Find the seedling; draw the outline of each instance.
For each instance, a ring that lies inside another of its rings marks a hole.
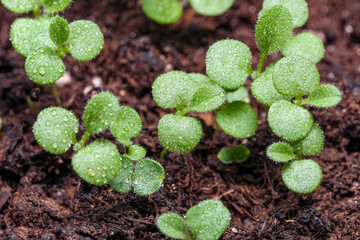
[[[205,200],[189,209],[186,214],[185,221],[180,215],[173,213],[165,213],[160,216],[157,221],[157,225],[161,232],[168,237],[177,239],[196,240],[194,239],[203,240],[214,240],[219,239],[230,223],[230,212],[219,200]]]
[[[150,195],[159,189],[164,178],[164,170],[160,164],[150,159],[144,159],[146,150],[140,146],[132,145],[131,138],[135,137],[140,133],[142,125],[140,117],[135,110],[125,106],[120,107],[118,102],[115,96],[108,92],[102,92],[93,97],[86,106],[83,117],[85,131],[80,141],[76,138],[79,128],[79,123],[74,114],[67,110],[59,107],[53,107],[47,108],[40,112],[33,127],[33,133],[38,143],[47,151],[53,154],[61,154],[68,151],[72,145],[76,153],[73,157],[72,161],[72,165],[76,173],[85,181],[98,186],[109,184],[118,192],[127,192],[131,190],[132,185],[135,192],[140,195]],[[110,127],[112,134],[123,144],[126,151],[124,155],[120,154],[115,144],[108,140],[104,139],[96,140],[89,144],[85,145],[91,135],[98,134],[105,130]],[[134,169],[132,160],[138,161]]]
[[[183,8],[179,0],[142,0],[142,8],[147,17],[156,22],[160,24],[170,24],[175,22],[182,16]],[[233,4],[235,0],[224,0],[220,1],[216,0],[188,0],[189,3],[196,12],[202,15],[209,16],[217,16],[222,14],[228,10]]]
[[[250,154],[250,150],[246,147],[242,145],[238,145],[233,148],[225,147],[221,149],[217,156],[221,162],[225,164],[238,163],[242,163],[246,161]]]

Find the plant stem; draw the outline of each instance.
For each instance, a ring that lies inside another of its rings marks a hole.
[[[52,86],[53,94],[55,98],[56,103],[59,105],[61,105],[61,100],[59,94],[58,89],[55,83],[52,83],[51,86]]]
[[[36,111],[37,109],[37,108],[35,104],[28,95],[27,100],[27,102],[34,113]]]
[[[263,65],[264,61],[266,57],[267,56],[261,53],[257,68],[257,72],[261,74],[262,73]]]
[[[165,157],[167,153],[167,149],[163,148],[163,149],[160,154],[160,159],[164,159],[164,157]]]
[[[35,18],[39,18],[41,15],[41,6],[37,6],[39,7],[35,7],[33,10],[34,19]]]
[[[74,148],[76,152],[77,151],[81,149],[83,146],[84,148],[84,145],[90,136],[90,134],[89,133],[85,131],[85,132],[80,141],[76,144],[75,144]]]

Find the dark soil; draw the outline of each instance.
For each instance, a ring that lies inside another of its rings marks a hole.
[[[147,149],[147,156],[160,162],[165,167],[166,175],[162,189],[149,197],[140,197],[133,194],[118,194],[107,186],[97,187],[82,182],[71,168],[72,150],[60,156],[51,155],[42,150],[36,142],[31,130],[39,110],[55,104],[53,95],[42,88],[37,102],[38,112],[32,112],[25,99],[37,88],[27,77],[24,71],[24,58],[12,50],[8,32],[11,24],[17,16],[0,5],[0,115],[3,119],[3,127],[0,133],[0,239],[165,239],[155,225],[158,215],[169,211],[185,214],[187,209],[202,200],[212,198],[220,199],[230,210],[233,220],[221,239],[360,239],[360,150],[360,0],[325,0],[309,1],[310,16],[306,26],[294,32],[310,31],[318,35],[325,42],[326,52],[324,60],[317,64],[323,82],[334,84],[343,91],[343,101],[336,107],[324,110],[312,109],[315,119],[326,133],[325,148],[320,155],[313,158],[322,166],[323,179],[319,188],[311,194],[301,195],[289,191],[281,180],[280,171],[281,167],[265,157],[266,146],[277,140],[268,127],[263,107],[253,99],[251,103],[259,116],[259,129],[252,138],[244,140],[235,139],[214,129],[213,114],[198,115],[204,122],[204,134],[199,148],[188,154],[169,153],[164,160],[158,159],[162,148],[157,137],[156,124],[164,111],[153,102],[151,94],[151,85],[157,75],[174,69],[189,72],[205,72],[205,54],[209,45],[218,40],[226,38],[238,39],[249,45],[254,55],[254,64],[259,56],[253,36],[257,13],[261,8],[261,0],[238,0],[232,9],[220,17],[210,18],[197,15],[190,8],[186,8],[180,21],[170,26],[160,26],[147,19],[142,12],[139,0],[77,0],[62,14],[70,21],[88,19],[95,21],[101,28],[105,36],[105,46],[100,55],[91,62],[77,62],[69,56],[64,59],[71,82],[60,88],[62,106],[72,111],[80,118],[85,104],[92,95],[104,89],[113,92],[118,98],[121,104],[133,107],[140,113],[144,125],[141,135],[134,141]],[[224,165],[219,163],[215,154],[225,145],[233,146],[241,142],[252,150],[248,161],[242,164]],[[95,138],[111,137],[108,131]]]

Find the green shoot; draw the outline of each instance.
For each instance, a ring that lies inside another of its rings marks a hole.
[[[242,163],[246,161],[250,154],[250,150],[246,147],[242,145],[239,145],[233,148],[225,147],[220,150],[217,156],[222,163],[226,164],[230,164],[235,162],[238,163]]]

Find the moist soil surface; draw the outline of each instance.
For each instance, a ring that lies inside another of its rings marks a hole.
[[[65,57],[66,75],[59,88],[63,107],[73,111],[79,119],[88,100],[99,91],[110,91],[116,95],[122,105],[133,107],[138,111],[143,121],[143,131],[134,141],[147,149],[147,157],[157,160],[164,166],[166,177],[160,190],[148,197],[140,197],[133,193],[119,194],[107,186],[101,187],[90,185],[81,180],[72,169],[71,162],[73,151],[57,156],[47,153],[36,143],[31,129],[39,110],[56,105],[53,94],[42,86],[37,86],[29,80],[24,71],[24,58],[14,51],[9,40],[9,31],[11,24],[17,16],[0,5],[0,115],[4,121],[0,136],[0,239],[165,239],[154,224],[161,213],[174,212],[184,215],[188,208],[205,199],[215,198],[220,200],[229,208],[232,217],[231,224],[220,239],[360,239],[360,151],[360,0],[327,0],[309,1],[310,16],[305,26],[293,32],[297,34],[304,31],[315,33],[325,43],[325,58],[317,65],[323,83],[334,84],[343,92],[343,100],[338,106],[328,109],[311,109],[315,120],[325,132],[325,146],[321,154],[312,158],[319,163],[323,171],[323,179],[319,188],[310,194],[296,194],[288,190],[280,178],[281,165],[270,161],[265,154],[266,147],[271,143],[278,140],[268,127],[263,106],[252,97],[251,103],[259,117],[259,127],[255,135],[245,140],[235,139],[216,129],[213,113],[194,115],[203,121],[204,134],[198,148],[187,154],[168,153],[164,159],[159,159],[162,148],[157,135],[157,121],[166,111],[159,108],[152,99],[151,84],[158,75],[173,70],[205,73],[205,55],[209,46],[217,40],[228,38],[241,40],[252,49],[254,68],[259,55],[254,38],[254,28],[262,0],[237,0],[231,10],[219,17],[211,18],[198,15],[187,6],[180,21],[170,26],[161,26],[147,19],[142,12],[140,1],[126,0],[77,0],[72,3],[72,7],[60,14],[70,22],[86,18],[97,23],[103,31],[105,38],[104,48],[97,58],[89,62],[77,62],[69,56]],[[244,144],[252,151],[246,163],[225,165],[219,162],[216,155],[222,147]],[[37,110],[32,112],[26,100],[28,96],[39,99],[35,102]],[[90,139],[107,138],[114,141],[108,130]],[[279,57],[275,53],[266,63]],[[250,78],[246,86],[249,90],[251,83]]]

